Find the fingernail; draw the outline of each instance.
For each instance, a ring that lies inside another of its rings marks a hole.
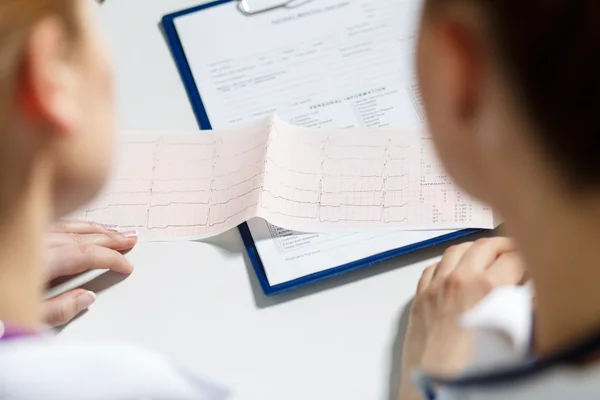
[[[106,225],[105,223],[104,227],[106,230],[114,232],[118,232],[119,230],[119,229],[118,225]]]
[[[96,294],[90,291],[88,291],[79,295],[76,300],[79,312],[83,311],[87,309],[95,302],[96,298]]]
[[[137,231],[133,230],[130,231],[120,232],[121,235],[126,238],[137,238],[138,236],[138,235]]]

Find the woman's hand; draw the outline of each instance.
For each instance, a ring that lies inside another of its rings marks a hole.
[[[523,263],[512,241],[506,238],[481,239],[474,243],[466,243],[452,247],[447,250],[439,263],[426,269],[420,280],[411,311],[408,329],[404,344],[400,400],[420,399],[418,393],[413,389],[410,374],[414,368],[423,368],[432,373],[448,377],[454,377],[464,369],[470,360],[473,342],[473,332],[460,326],[459,320],[462,315],[471,309],[494,289],[498,287],[523,283],[526,274]]]
[[[133,248],[137,242],[137,235],[135,231],[119,232],[115,226],[108,226],[92,222],[78,221],[64,221],[55,225],[47,235],[45,244],[46,248],[45,260],[47,268],[47,278],[48,282],[60,277],[72,276],[89,270],[106,269],[125,274],[129,274],[133,271],[133,267],[126,259],[123,254]],[[86,310],[95,300],[95,294],[83,289],[75,289],[44,302],[44,319],[46,323],[52,326],[64,325],[80,313]]]

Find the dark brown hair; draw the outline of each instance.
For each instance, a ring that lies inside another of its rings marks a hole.
[[[600,0],[428,0],[430,7],[457,2],[469,3],[479,8],[486,21],[498,57],[526,111],[537,128],[538,140],[547,154],[571,186],[581,189],[600,189]]]

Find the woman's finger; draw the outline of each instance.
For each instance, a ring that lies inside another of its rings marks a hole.
[[[118,232],[118,227],[115,225],[108,225],[95,222],[91,221],[69,220],[62,220],[53,224],[50,229],[50,232],[59,233],[89,234],[94,233],[99,233]]]
[[[72,244],[48,249],[48,254],[47,258],[48,266],[48,280],[52,280],[59,277],[75,275],[90,270],[104,269],[125,274],[129,274],[133,271],[133,267],[128,261],[122,253],[109,248],[91,244]]]
[[[465,279],[470,278],[484,271],[488,268],[504,253],[516,250],[515,244],[511,239],[499,237],[494,238],[478,240],[466,251],[455,270],[454,273]]]
[[[486,279],[495,287],[511,285],[518,285],[523,283],[526,279],[526,269],[520,253],[513,251],[511,252],[503,253],[485,272]]]
[[[417,294],[420,294],[426,290],[429,286],[431,282],[436,270],[438,266],[438,264],[434,264],[426,268],[422,274],[422,275],[418,283],[417,292]]]
[[[119,251],[124,251],[131,250],[137,242],[137,234],[135,231],[116,233],[115,232],[97,233],[86,234],[70,233],[48,233],[45,238],[47,247],[55,247],[76,244],[89,244],[106,247]]]
[[[441,260],[436,270],[434,275],[433,280],[437,282],[442,280],[448,276],[449,274],[453,272],[464,255],[473,244],[472,242],[467,242],[454,246],[450,247],[445,251]]]
[[[43,305],[43,317],[45,322],[49,325],[55,327],[66,324],[82,312],[88,309],[90,305],[94,303],[96,296],[94,293],[83,289],[76,289],[45,301]]]

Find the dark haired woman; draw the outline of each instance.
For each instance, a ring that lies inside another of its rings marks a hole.
[[[600,239],[600,1],[582,0],[426,0],[418,48],[418,72],[432,136],[444,166],[458,185],[491,206],[504,218],[506,229],[515,240],[491,239],[448,249],[441,262],[424,271],[415,299],[405,345],[401,399],[480,400],[503,400],[600,399],[600,267],[597,262]],[[535,303],[528,286],[518,286],[528,277],[534,285]]]

